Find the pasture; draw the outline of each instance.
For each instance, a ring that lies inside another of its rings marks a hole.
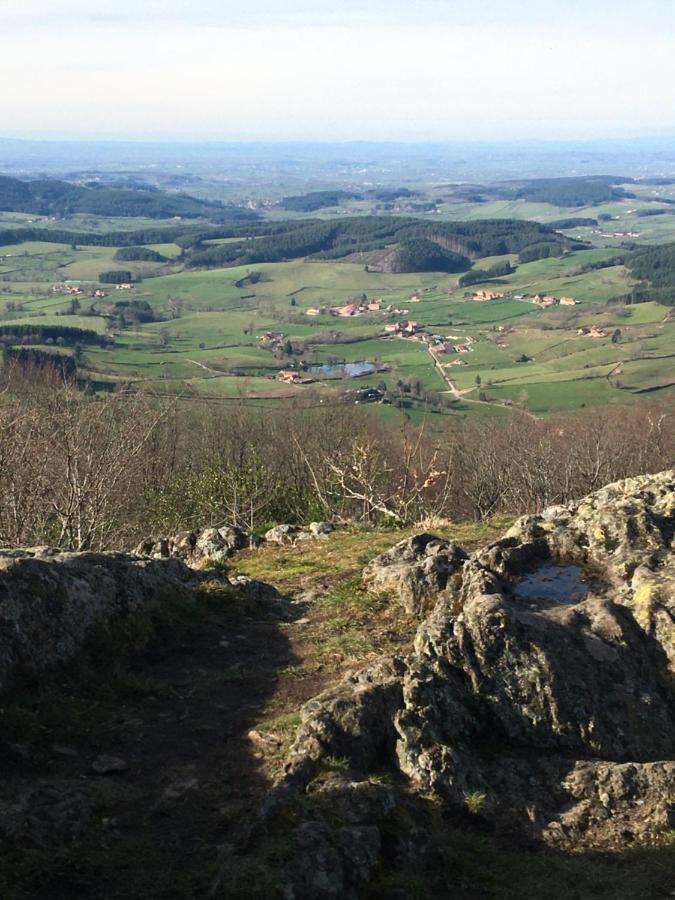
[[[115,341],[110,348],[84,347],[84,363],[92,378],[224,402],[239,400],[276,404],[304,397],[307,402],[334,402],[345,389],[380,386],[393,396],[409,385],[394,406],[372,408],[388,422],[422,415],[429,393],[445,398],[435,409],[441,415],[503,415],[503,404],[518,404],[538,415],[601,404],[634,402],[646,392],[667,392],[675,377],[672,351],[675,325],[664,307],[652,302],[629,307],[607,305],[607,301],[630,289],[630,275],[620,264],[587,270],[614,257],[617,248],[594,248],[521,265],[513,274],[465,289],[458,286],[458,276],[441,273],[392,274],[368,272],[360,263],[297,261],[203,271],[183,269],[178,246],[171,244],[148,245],[168,258],[168,262],[125,263],[114,260],[116,249],[35,242],[0,248],[0,324],[62,325],[107,332]],[[414,320],[425,330],[458,343],[470,342],[470,353],[439,355],[440,372],[422,340],[388,336],[384,326],[398,320]],[[307,368],[321,363],[372,362],[375,373],[352,379],[337,371],[312,375],[312,385],[283,384],[276,377],[281,369],[295,368],[307,378]],[[335,307],[377,300],[382,308],[356,316],[306,315],[310,307]],[[136,280],[133,290],[121,291],[97,281],[100,273],[112,269],[131,269]],[[576,297],[577,306],[541,309],[522,296],[539,292]],[[507,298],[480,303],[471,299],[472,292],[484,287],[505,292]],[[82,290],[76,297],[52,288],[67,283]],[[603,333],[598,337],[580,336],[578,330],[594,326]],[[124,308],[150,310],[123,322]],[[267,331],[284,335],[272,344],[261,339]],[[507,257],[480,260],[476,268],[485,268]]]

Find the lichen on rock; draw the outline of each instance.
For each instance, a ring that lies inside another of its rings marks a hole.
[[[282,802],[292,792],[311,790],[312,778],[327,758],[340,757],[363,776],[383,765],[406,778],[413,791],[461,809],[470,797],[481,797],[482,812],[497,827],[557,846],[611,847],[652,843],[675,819],[675,560],[673,553],[675,471],[614,483],[572,504],[520,519],[500,540],[466,558],[459,549],[425,534],[401,543],[366,567],[365,582],[418,612],[431,597],[436,606],[419,628],[411,654],[379,661],[308,703],[283,777],[271,794]]]

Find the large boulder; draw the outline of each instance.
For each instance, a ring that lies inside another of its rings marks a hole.
[[[418,614],[447,587],[450,576],[458,571],[466,559],[466,553],[458,546],[431,534],[420,534],[401,541],[392,548],[374,559],[364,568],[363,577],[364,584],[373,591],[390,594],[411,614]]]
[[[576,503],[519,520],[503,539],[472,555],[446,580],[425,574],[434,540],[427,534],[401,545],[368,567],[367,580],[386,589],[409,591],[410,572],[421,566],[425,590],[436,595],[435,609],[419,629],[410,655],[377,663],[307,704],[284,777],[271,796],[282,798],[288,791],[304,790],[327,759],[341,757],[363,776],[386,765],[402,773],[420,797],[435,796],[454,806],[484,813],[494,825],[560,846],[616,847],[654,842],[675,820],[675,564],[672,543],[675,526],[675,471],[616,482]],[[461,562],[461,554],[454,553],[452,566]]]
[[[174,601],[196,602],[195,589],[216,583],[218,587],[249,602],[267,606],[282,617],[286,616],[286,603],[271,586],[242,577],[230,580],[221,572],[195,570],[176,558],[150,559],[131,554],[112,552],[68,552],[43,547],[24,550],[0,550],[0,691],[4,688],[15,673],[35,675],[75,657],[98,628]]]
[[[286,544],[294,542],[302,532],[299,526],[287,524],[279,524],[268,530],[265,535],[265,540],[272,543],[281,544]]]

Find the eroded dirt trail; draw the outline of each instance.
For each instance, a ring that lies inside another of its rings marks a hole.
[[[235,620],[215,617],[183,634],[179,640],[156,643],[137,657],[103,696],[76,682],[62,681],[45,701],[55,708],[42,711],[39,742],[3,744],[6,779],[0,787],[6,862],[17,874],[7,879],[5,897],[206,897],[218,869],[224,846],[236,847],[245,837],[249,821],[271,780],[260,749],[249,735],[272,712],[296,709],[320,688],[320,678],[299,679],[285,674],[301,663],[291,637],[299,628],[266,614]],[[91,764],[103,768],[117,766],[124,771],[94,772]],[[261,750],[283,751],[283,739]]]

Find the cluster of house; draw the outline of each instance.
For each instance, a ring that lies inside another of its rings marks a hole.
[[[384,329],[385,333],[398,336],[409,337],[417,333],[421,330],[421,326],[416,321],[400,320],[394,323],[387,324]]]
[[[472,300],[480,302],[499,299],[505,298],[505,294],[502,292],[497,292],[490,290],[482,290],[472,293]]]
[[[550,295],[537,294],[532,299],[532,303],[541,307],[546,308],[558,305],[565,306],[573,306],[577,304],[577,302],[574,298],[566,297],[557,298]]]
[[[474,336],[468,335],[463,338],[456,335],[450,335],[443,337],[436,335],[431,335],[432,341],[425,341],[432,344],[435,351],[439,353],[454,354],[465,354],[473,352],[475,340]],[[452,343],[455,341],[462,341],[462,343]]]
[[[472,352],[475,338],[471,336],[462,337],[455,335],[449,335],[445,336],[428,332],[418,322],[407,320],[402,320],[385,326],[384,330],[386,334],[406,338],[414,337],[422,342],[435,351],[441,353],[458,353],[463,354]],[[462,343],[453,343],[458,340]]]
[[[602,231],[595,230],[595,233],[604,238],[639,238],[641,235],[641,233],[633,231],[602,232]]]
[[[591,327],[584,326],[578,329],[577,334],[579,336],[586,336],[594,338],[601,338],[606,337],[606,332],[601,328],[595,325],[589,326]]]
[[[125,282],[121,282],[121,283],[116,284],[116,290],[132,290],[133,288],[134,287],[132,283]]]
[[[286,335],[282,332],[276,332],[268,331],[259,336],[258,341],[267,349],[273,349],[279,346],[283,341]]]
[[[278,372],[277,379],[278,380],[284,383],[291,384],[312,384],[313,379],[302,375],[301,373],[295,370],[282,370]]]
[[[368,312],[380,311],[383,303],[379,300],[371,302],[365,301],[357,303],[351,303],[344,306],[336,307],[317,306],[309,308],[304,314],[309,316],[328,315],[343,317],[351,317],[361,315]]]
[[[84,295],[85,292],[81,285],[65,283],[52,286],[52,292],[55,293],[65,294],[73,296]],[[98,299],[107,297],[107,293],[100,289],[97,289],[90,295]]]
[[[84,292],[80,285],[68,284],[60,284],[52,286],[52,292],[56,293],[72,295],[82,295]]]

